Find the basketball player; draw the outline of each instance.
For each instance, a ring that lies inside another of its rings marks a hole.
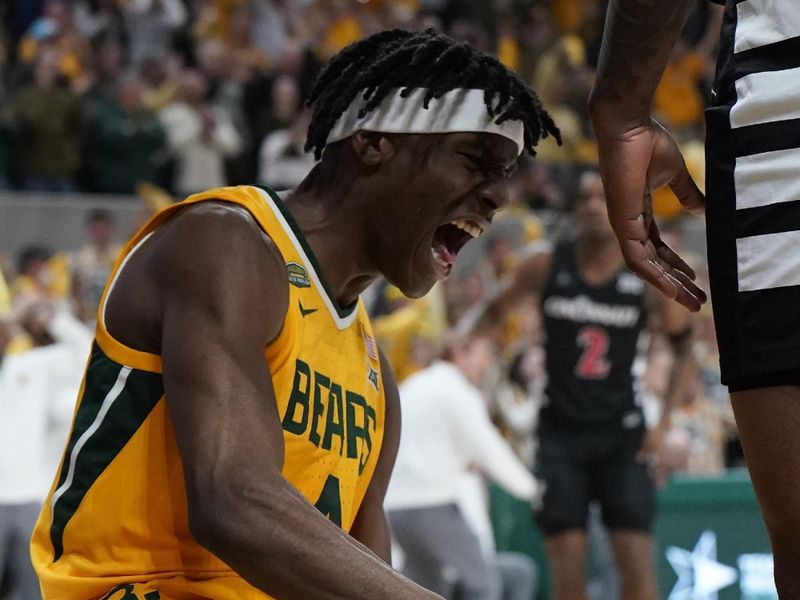
[[[617,0],[610,4],[599,71],[591,102],[611,220],[629,267],[666,295],[697,311],[706,296],[694,283],[692,270],[661,242],[649,208],[649,191],[668,183],[687,209],[706,214],[710,279],[723,383],[729,387],[740,436],[774,551],[776,582],[780,598],[800,598],[800,485],[796,475],[800,469],[800,387],[800,236],[797,218],[798,110],[800,103],[800,21],[797,4],[791,0],[728,0],[725,8],[720,53],[710,107],[707,112],[707,203],[692,181],[674,141],[650,116],[651,98],[694,1]]]
[[[381,274],[409,296],[420,296],[448,274],[462,245],[482,232],[507,201],[507,179],[520,152],[557,130],[536,96],[496,60],[432,31],[414,33],[392,29],[355,43],[332,59],[310,94],[313,116],[306,143],[322,160],[289,197],[249,186],[210,190],[159,213],[125,246],[99,308],[96,339],[64,458],[33,535],[32,553],[46,599],[184,599],[438,599],[389,567],[389,539],[382,504],[398,445],[399,425],[397,390],[390,371],[379,355],[359,293]]]
[[[591,501],[598,500],[610,537],[621,582],[622,600],[655,600],[658,596],[653,559],[651,531],[655,506],[655,488],[651,469],[656,466],[662,438],[669,428],[673,394],[687,358],[690,337],[689,312],[680,305],[664,301],[656,294],[648,294],[643,282],[627,270],[608,218],[600,173],[588,170],[581,178],[575,212],[577,239],[558,243],[554,248],[532,254],[519,264],[510,282],[488,305],[481,322],[494,322],[528,293],[540,295],[545,336],[546,398],[539,420],[539,446],[536,463],[537,476],[546,486],[537,521],[543,532],[555,600],[581,600],[586,598],[587,523]],[[660,422],[647,433],[637,393],[637,370],[643,371],[648,330],[665,331],[672,342],[676,357]]]

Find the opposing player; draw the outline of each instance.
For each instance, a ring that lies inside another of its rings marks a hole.
[[[694,283],[692,270],[661,242],[648,205],[649,190],[668,183],[687,209],[706,214],[710,280],[723,383],[730,388],[733,408],[751,476],[764,516],[774,552],[776,585],[781,598],[800,598],[800,487],[796,475],[800,468],[800,386],[800,237],[797,217],[798,111],[800,88],[798,84],[800,28],[796,3],[789,0],[726,1],[718,65],[707,120],[706,202],[690,178],[674,141],[650,116],[651,100],[672,49],[695,2],[688,0],[661,2],[646,0],[615,0],[610,6],[597,80],[590,104],[598,140],[611,220],[629,267],[667,295],[696,310],[706,297]]]
[[[604,522],[610,533],[624,600],[655,600],[658,596],[653,559],[651,529],[656,505],[652,468],[659,455],[661,441],[669,426],[673,395],[688,357],[687,344],[690,338],[689,312],[679,305],[662,300],[657,294],[648,294],[644,284],[627,269],[608,220],[600,174],[590,170],[581,177],[575,212],[577,237],[531,255],[521,262],[509,283],[485,308],[482,323],[494,322],[526,294],[539,294],[543,316],[547,381],[544,406],[540,415],[536,474],[546,489],[537,520],[544,534],[555,600],[580,600],[586,598],[586,531],[590,501],[599,501]],[[658,425],[647,433],[637,391],[636,370],[642,371],[648,331],[665,331],[673,343],[676,358],[663,411]]]
[[[306,144],[322,159],[297,189],[285,197],[254,187],[223,188],[196,195],[154,217],[128,244],[116,265],[99,310],[96,339],[62,466],[37,524],[31,547],[46,598],[62,600],[94,598],[137,600],[207,598],[218,600],[267,598],[430,599],[437,597],[392,571],[388,564],[389,540],[382,503],[400,436],[397,393],[391,373],[379,356],[359,294],[381,273],[407,295],[420,296],[448,274],[462,245],[482,232],[507,201],[507,180],[519,153],[556,129],[534,94],[494,59],[432,31],[414,33],[392,29],[362,40],[333,58],[311,92],[313,115]]]

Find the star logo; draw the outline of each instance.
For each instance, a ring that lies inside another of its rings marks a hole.
[[[377,371],[370,366],[369,365],[369,370],[367,378],[370,383],[374,386],[376,390],[379,390],[379,376]]]
[[[678,577],[677,582],[668,596],[668,600],[718,600],[718,591],[736,582],[739,574],[735,568],[717,562],[717,541],[715,533],[710,530],[705,530],[701,535],[692,552],[675,546],[670,546],[666,551],[666,557]]]

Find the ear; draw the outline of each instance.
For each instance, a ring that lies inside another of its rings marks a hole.
[[[377,167],[389,160],[396,154],[396,146],[388,137],[379,132],[359,131],[351,137],[351,144],[355,154],[364,165],[372,167]]]

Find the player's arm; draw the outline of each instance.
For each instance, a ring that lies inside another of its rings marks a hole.
[[[398,451],[401,429],[401,420],[399,392],[389,363],[381,352],[380,357],[382,382],[385,399],[385,425],[381,453],[373,476],[351,530],[351,535],[374,552],[388,563],[391,563],[391,543],[389,527],[383,506],[385,496]]]
[[[663,401],[659,422],[650,430],[645,438],[640,455],[640,460],[646,460],[649,455],[658,456],[664,437],[671,428],[671,416],[679,395],[684,388],[687,379],[694,371],[694,357],[692,352],[693,334],[691,315],[684,307],[676,303],[667,301],[663,297],[653,294],[648,296],[652,308],[651,313],[650,331],[659,332],[665,335],[669,341],[673,356],[672,364]]]
[[[676,402],[676,397],[681,391],[687,375],[693,371],[690,367],[694,360],[692,345],[694,341],[691,314],[683,307],[675,303],[665,301],[659,297],[654,300],[657,306],[655,326],[666,336],[670,344],[673,356],[672,367],[669,376],[660,425],[663,430],[667,431],[671,425],[671,414]]]
[[[374,554],[323,516],[280,475],[284,459],[283,435],[270,374],[264,355],[265,346],[281,331],[288,304],[288,285],[283,260],[274,245],[265,237],[251,217],[234,208],[212,205],[188,209],[173,219],[154,243],[152,263],[161,305],[161,349],[165,395],[183,465],[190,531],[197,541],[220,558],[254,587],[276,598],[312,600],[392,598],[430,600],[439,596],[425,591],[398,574]]]
[[[502,283],[496,293],[485,302],[480,304],[465,315],[459,327],[471,330],[484,331],[496,325],[522,299],[541,290],[545,282],[550,265],[552,256],[551,247],[545,243],[536,247],[521,260],[510,277]]]
[[[702,215],[705,199],[690,176],[677,146],[667,132],[650,117],[654,93],[675,44],[694,4],[695,0],[612,0],[609,5],[596,81],[590,99],[590,110],[598,143],[601,170],[608,204],[609,216],[629,268],[654,286],[663,294],[696,311],[706,299],[705,293],[693,282],[695,275],[692,269],[662,241],[652,216],[650,192],[668,184],[686,209]]]

